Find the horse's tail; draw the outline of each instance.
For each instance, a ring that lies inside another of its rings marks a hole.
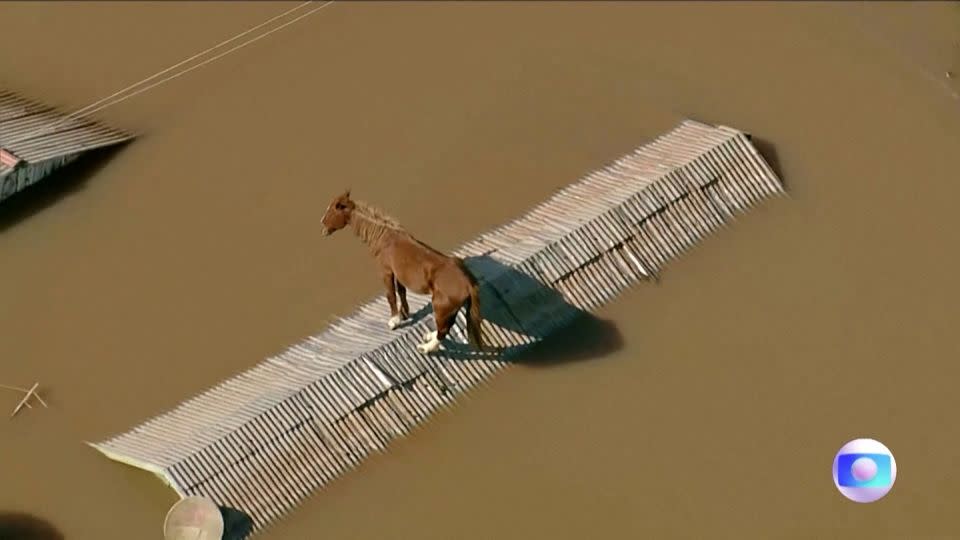
[[[461,261],[461,268],[467,276],[469,281],[469,295],[464,304],[466,308],[467,328],[468,338],[471,345],[478,349],[483,349],[483,342],[481,322],[482,321],[479,294],[479,284],[475,278]]]

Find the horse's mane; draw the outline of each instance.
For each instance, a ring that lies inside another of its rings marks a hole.
[[[378,225],[396,230],[401,230],[403,229],[398,220],[381,209],[363,201],[354,201],[355,207],[354,211],[368,221],[374,222]]]
[[[406,233],[398,220],[381,209],[362,201],[354,201],[355,205],[351,222],[356,233],[364,242],[372,247],[376,246],[381,238],[388,232],[399,232]]]
[[[385,234],[389,232],[400,233],[410,240],[431,252],[440,255],[444,254],[416,238],[400,224],[397,219],[381,209],[363,201],[354,201],[355,206],[351,222],[356,233],[364,243],[375,249]]]

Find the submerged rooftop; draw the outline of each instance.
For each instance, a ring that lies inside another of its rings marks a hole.
[[[26,162],[33,163],[56,157],[120,143],[131,139],[132,135],[111,127],[84,116],[72,116],[47,105],[25,98],[15,93],[0,88],[0,154],[12,155]]]
[[[673,130],[568,186],[524,215],[465,244],[455,254],[466,258],[480,281],[486,339],[496,349],[489,354],[464,352],[457,344],[463,342],[463,320],[459,317],[447,349],[426,357],[414,347],[429,328],[430,317],[418,318],[416,314],[429,311],[427,296],[409,294],[413,323],[395,332],[386,329],[386,307],[380,295],[322,331],[123,433],[91,445],[110,458],[155,473],[182,496],[201,495],[250,514],[258,531],[287,513],[316,491],[409,431],[438,409],[505,366],[515,354],[559,329],[578,313],[587,312],[615,298],[623,290],[658,273],[663,265],[762,200],[784,192],[780,180],[752,145],[746,132],[686,120]]]

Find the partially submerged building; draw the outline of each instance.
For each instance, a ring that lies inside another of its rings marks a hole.
[[[110,458],[155,473],[183,497],[201,495],[251,515],[257,532],[301,504],[305,499],[418,425],[426,418],[501,369],[528,346],[552,335],[578,316],[611,301],[627,288],[656,276],[667,263],[759,203],[785,192],[780,179],[752,144],[747,132],[685,120],[677,128],[568,186],[522,216],[465,244],[454,254],[464,257],[481,284],[484,335],[492,350],[480,354],[462,348],[465,324],[461,313],[445,347],[433,355],[423,355],[415,348],[432,324],[427,296],[409,294],[413,322],[393,332],[386,327],[388,312],[381,294],[359,307],[354,314],[138,426],[92,446]]]
[[[47,177],[53,172],[92,150],[117,145],[132,139],[132,135],[106,126],[87,117],[70,115],[43,104],[29,100],[9,91],[0,90],[0,201]]]

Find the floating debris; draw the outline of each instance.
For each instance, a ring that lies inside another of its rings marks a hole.
[[[29,402],[31,397],[36,398],[39,403],[45,408],[49,406],[36,391],[39,386],[39,382],[35,382],[31,388],[27,389],[14,386],[4,385],[0,384],[0,388],[21,392],[25,394],[21,401],[16,406],[10,416],[12,419],[23,407],[32,408],[31,404]]]

